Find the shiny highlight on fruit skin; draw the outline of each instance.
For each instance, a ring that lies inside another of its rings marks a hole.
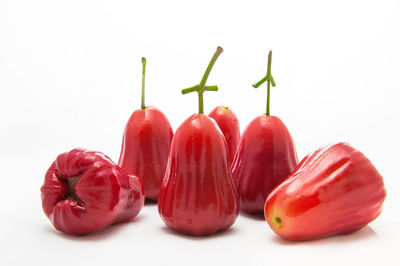
[[[215,62],[224,49],[218,46],[199,84],[182,90],[182,94],[197,92],[199,101],[199,113],[192,115],[181,124],[173,138],[166,171],[161,187],[158,204],[158,210],[161,217],[167,226],[181,233],[198,236],[208,235],[228,228],[234,224],[239,212],[239,200],[228,161],[227,143],[220,129],[214,120],[203,114],[203,92],[210,90],[216,91],[218,86],[206,86],[206,81]]]
[[[265,217],[272,230],[280,236],[289,240],[312,240],[340,234],[347,234],[360,229],[378,217],[382,211],[382,207],[386,196],[386,192],[382,177],[373,165],[362,153],[345,143],[336,143],[320,149],[306,156],[300,163],[295,170],[285,181],[272,191],[265,203]]]
[[[143,56],[142,61],[142,78],[141,109],[134,111],[126,124],[122,142],[121,151],[118,165],[128,171],[137,175],[144,182],[145,195],[146,199],[157,201],[161,184],[165,171],[166,167],[173,134],[172,128],[166,116],[158,109],[154,107],[145,105],[145,78],[146,60]]]
[[[158,109],[149,105],[144,109],[140,109],[133,112],[126,125],[124,132],[119,161],[118,165],[129,172],[137,175],[144,182],[145,198],[153,201],[157,201],[161,184],[163,179],[168,159],[169,152],[173,136],[173,132],[167,117]]]
[[[266,113],[252,120],[243,133],[232,164],[232,175],[236,185],[240,198],[240,209],[245,212],[258,215],[263,213],[266,198],[273,189],[288,177],[290,173],[294,170],[298,162],[296,150],[293,140],[287,128],[284,124],[278,117],[270,115],[270,86],[275,86],[276,84],[271,72],[272,56],[272,50],[268,55],[268,61],[267,74],[258,82],[252,85],[256,88],[265,82],[267,83],[267,96]]]
[[[261,115],[252,120],[243,133],[232,166],[232,175],[236,185],[240,198],[240,209],[246,213],[255,214],[263,214],[265,202],[269,193],[277,186],[289,176],[292,171],[296,168],[298,161],[295,146],[292,138],[287,128],[278,117]]]
[[[142,181],[136,176],[129,173],[115,164],[112,160],[102,153],[79,148],[60,154],[52,164],[46,173],[44,182],[41,188],[42,207],[44,212],[56,229],[62,232],[73,235],[83,235],[95,232],[115,223],[126,222],[138,215],[144,203],[144,189]]]
[[[240,140],[240,129],[239,122],[236,116],[232,110],[228,107],[222,106],[218,106],[211,111],[208,116],[213,119],[214,119],[218,126],[221,130],[224,136],[227,143],[228,155],[228,159],[230,166],[232,163],[239,144]]]
[[[172,142],[171,151],[164,179],[161,187],[158,205],[159,214],[167,226],[181,233],[197,236],[209,235],[228,228],[232,226],[237,218],[239,210],[239,198],[231,174],[227,158],[226,145],[224,137],[213,120],[202,114],[193,114],[178,128]]]

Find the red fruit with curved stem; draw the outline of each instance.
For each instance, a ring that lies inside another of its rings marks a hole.
[[[271,70],[272,52],[270,51],[268,59],[268,69],[266,77],[265,77],[253,86],[257,87],[266,81],[268,86],[267,97],[267,108],[266,115],[262,115],[256,118],[248,125],[243,134],[232,165],[233,176],[240,198],[240,209],[245,212],[257,214],[263,212],[265,201],[269,193],[278,185],[289,176],[289,175],[295,168],[298,162],[295,147],[293,141],[287,128],[278,117],[270,116],[269,109],[270,82],[275,87],[275,82],[271,74]]]
[[[231,165],[235,155],[240,139],[240,129],[239,122],[236,116],[233,112],[229,107],[221,106],[217,106],[208,116],[214,119],[218,126],[221,130],[226,140],[228,149],[228,160],[230,165]]]
[[[310,240],[338,234],[345,234],[353,232],[365,226],[378,217],[382,210],[382,206],[386,196],[383,180],[380,174],[372,164],[362,153],[345,143],[337,143],[320,149],[306,156],[300,163],[294,172],[281,184],[270,193],[265,205],[265,217],[273,231],[280,236],[290,240]]]
[[[47,171],[41,193],[43,210],[54,226],[58,230],[69,234],[80,235],[91,233],[99,230],[107,226],[115,223],[128,221],[139,213],[144,203],[144,191],[142,181],[137,177],[130,174],[118,166],[102,153],[79,149],[75,149],[59,155]]]
[[[183,94],[194,91],[198,91],[199,99],[199,113],[191,116],[178,128],[173,139],[167,168],[160,192],[158,207],[160,215],[166,225],[179,232],[192,235],[208,235],[228,228],[234,224],[238,214],[238,196],[232,178],[227,156],[227,145],[224,137],[215,122],[203,114],[203,92],[207,90],[218,90],[217,86],[204,86],[211,69],[220,53],[222,53],[222,48],[218,47],[199,85],[183,90]]]
[[[173,131],[167,118],[161,111],[153,107],[146,107],[144,103],[144,79],[146,62],[145,58],[142,58],[143,67],[142,84],[142,101],[141,110],[136,110],[131,116],[126,125],[122,145],[120,157],[118,165],[127,170],[138,175],[143,180],[144,184],[146,198],[157,201],[160,188],[166,167],[171,143],[173,135]]]

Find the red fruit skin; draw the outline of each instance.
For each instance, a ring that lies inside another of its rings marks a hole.
[[[228,159],[229,165],[231,165],[235,155],[240,139],[240,129],[239,122],[236,116],[230,108],[222,106],[217,106],[208,116],[214,119],[218,126],[221,130],[226,140],[228,149]]]
[[[278,117],[272,116],[261,115],[252,120],[243,133],[232,167],[233,171],[233,176],[240,198],[240,209],[245,212],[255,214],[262,213],[264,210],[265,201],[269,193],[278,185],[289,176],[298,163],[296,151],[291,135],[286,127]]]
[[[128,221],[139,213],[144,203],[144,190],[142,181],[138,177],[129,174],[118,166],[102,153],[80,149],[75,149],[59,155],[47,171],[43,185],[41,189],[42,206],[45,213],[56,229],[65,233],[75,235],[83,235],[97,231],[107,226],[115,223]],[[68,183],[67,179],[80,177],[75,186],[77,200],[68,196]]]
[[[312,240],[338,234],[345,234],[353,232],[365,226],[380,215],[386,194],[382,177],[373,165],[362,153],[345,143],[338,143],[320,149],[304,158],[290,177],[275,189],[268,197],[265,207],[265,216],[268,223],[274,232],[284,238],[291,240]],[[281,223],[276,222],[276,216],[280,219]]]
[[[162,180],[164,176],[173,135],[173,131],[167,118],[161,111],[153,107],[146,107],[146,109],[136,110],[131,116],[126,125],[122,145],[120,157],[118,165],[123,168],[139,176],[142,180],[144,184],[145,194],[146,198],[157,202]]]
[[[158,207],[160,215],[166,225],[181,233],[198,236],[211,234],[228,228],[233,225],[238,215],[238,207],[239,201],[235,186],[233,182],[227,156],[225,139],[213,120],[202,114],[194,114],[184,121],[176,132],[172,142],[172,146],[167,168],[160,192]]]

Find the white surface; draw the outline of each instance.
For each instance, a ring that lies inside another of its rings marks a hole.
[[[0,265],[72,265],[115,265],[119,262],[130,265],[346,265],[398,265],[400,261],[400,182],[398,176],[399,127],[400,73],[399,1],[277,1],[273,2],[259,1],[200,1],[196,3],[172,1],[48,1],[0,1],[0,154],[2,185],[0,212]],[[218,84],[221,91],[205,93],[205,109],[207,113],[217,105],[229,105],[238,116],[243,130],[253,117],[265,112],[265,85],[256,90],[249,86],[265,75],[268,49],[274,49],[272,71],[278,86],[271,91],[271,113],[280,117],[288,127],[295,141],[300,158],[317,147],[335,141],[347,141],[367,155],[384,177],[388,195],[382,215],[368,227],[354,234],[309,242],[295,243],[279,240],[262,220],[257,220],[241,215],[231,230],[211,237],[195,238],[174,234],[166,228],[158,215],[155,205],[145,207],[137,219],[131,223],[113,226],[99,233],[79,238],[66,236],[55,231],[42,212],[39,191],[47,168],[58,154],[76,147],[84,147],[101,151],[117,162],[124,126],[132,111],[140,107],[141,56],[148,57],[146,105],[155,105],[168,116],[175,130],[186,117],[197,110],[196,94],[181,96],[180,90],[198,83],[217,45],[221,45],[225,51],[218,60],[209,78],[209,85]]]

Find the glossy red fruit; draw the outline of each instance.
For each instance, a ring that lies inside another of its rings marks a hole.
[[[241,139],[233,166],[233,178],[236,184],[238,192],[240,196],[240,209],[249,213],[258,213],[263,212],[266,198],[271,191],[285,179],[286,179],[295,168],[297,164],[297,158],[294,144],[288,130],[278,117],[262,115],[254,119],[245,130]]]
[[[198,85],[182,90],[183,94],[197,91],[199,99],[199,113],[191,116],[178,128],[173,139],[167,168],[160,192],[158,204],[158,209],[161,217],[167,226],[179,232],[196,236],[207,235],[226,229],[233,225],[238,215],[238,207],[239,201],[235,186],[232,179],[228,157],[226,140],[214,120],[203,114],[203,92],[208,90],[217,91],[218,86],[206,86],[206,80],[218,56],[224,51],[219,46],[211,60],[201,81]]]
[[[320,149],[304,158],[290,177],[275,189],[267,199],[265,207],[265,217],[273,231],[282,237],[292,240],[310,240],[338,234],[345,234],[353,232],[365,226],[378,217],[382,210],[382,206],[386,196],[383,179],[371,162],[361,153],[346,143],[338,143]]]
[[[173,135],[172,129],[166,116],[160,111],[153,107],[147,107],[143,110],[138,110],[134,112],[128,121],[125,129],[119,163],[119,166],[136,174],[143,180],[146,198],[157,201],[160,188],[165,172],[171,143]]]
[[[131,116],[126,125],[122,145],[120,157],[118,165],[123,168],[138,175],[143,180],[146,198],[155,201],[157,201],[160,188],[167,164],[170,147],[173,135],[173,131],[167,118],[161,111],[153,107],[146,107],[144,104],[144,80],[145,60],[143,57],[143,75],[142,98],[142,109],[135,111]]]
[[[232,166],[233,176],[240,198],[240,208],[243,212],[258,214],[263,212],[265,201],[269,193],[278,185],[288,177],[290,173],[294,170],[298,162],[295,147],[289,131],[279,118],[269,114],[269,100],[270,84],[275,85],[271,72],[272,51],[270,51],[268,58],[268,71],[266,77],[252,86],[257,87],[266,81],[268,86],[267,97],[267,105],[266,114],[259,116],[252,120],[243,133]]]
[[[171,152],[165,177],[161,188],[158,206],[159,212],[164,222],[170,227],[182,233],[194,235],[208,235],[229,228],[236,220],[238,213],[238,196],[232,179],[227,157],[226,144],[223,136],[214,121],[202,114],[194,114],[185,121],[177,130],[172,142]]]
[[[142,208],[144,201],[144,192],[142,180],[120,168],[106,156],[99,152],[90,151],[82,149],[75,149],[59,155],[47,171],[41,193],[43,210],[54,226],[58,230],[69,234],[80,235],[91,233],[99,230],[109,225],[120,222],[125,222],[136,216]]]
[[[221,106],[217,106],[208,116],[213,119],[214,119],[218,126],[221,130],[226,140],[228,149],[228,160],[230,165],[231,165],[235,155],[240,139],[240,129],[239,122],[236,116],[233,112],[229,107]]]

